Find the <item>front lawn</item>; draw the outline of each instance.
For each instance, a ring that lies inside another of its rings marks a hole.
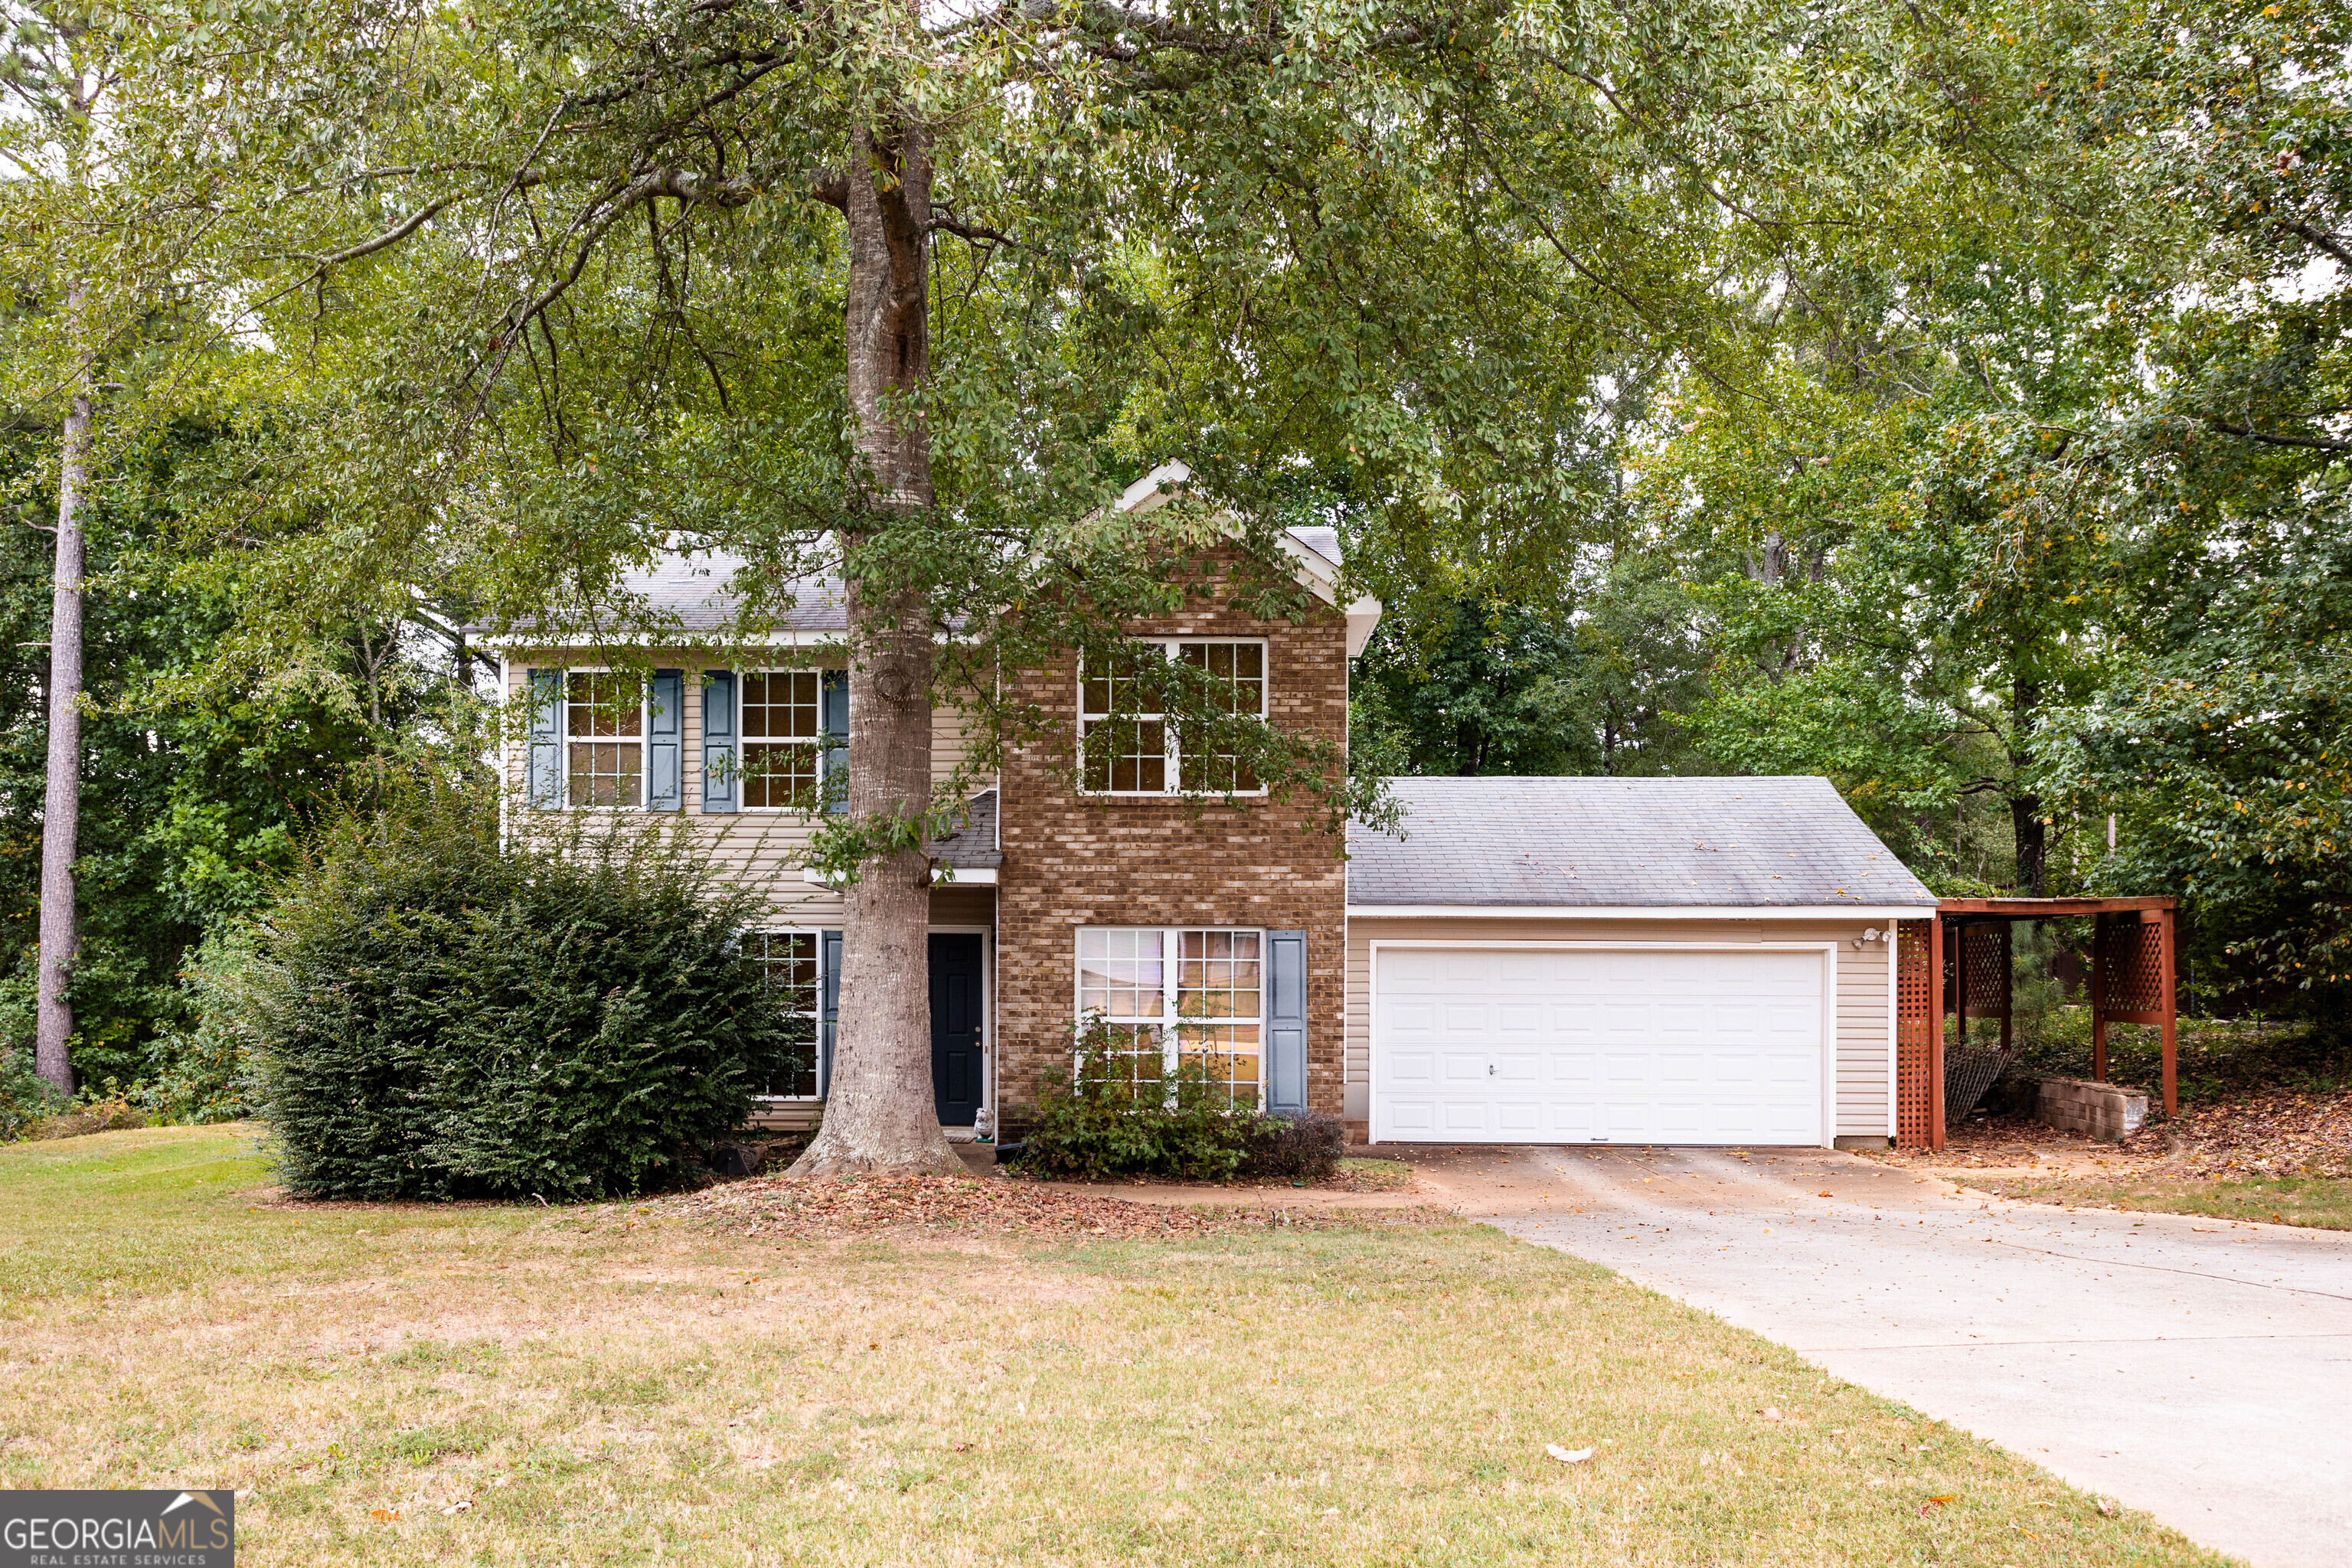
[[[1085,1230],[1009,1236],[935,1224],[837,1235],[763,1228],[744,1209],[675,1201],[578,1208],[271,1206],[243,1129],[157,1129],[0,1150],[0,1476],[6,1486],[236,1486],[246,1563],[2209,1563],[2221,1561],[2135,1514],[2113,1516],[2017,1458],[1832,1380],[1784,1351],[1570,1259],[1473,1226],[1381,1223],[1362,1228],[1247,1227],[1150,1238]],[[1545,1447],[1594,1455],[1563,1465]]]
[[[2085,1206],[2117,1206],[2125,1209],[2337,1229],[2352,1229],[2352,1179],[2337,1176],[2291,1176],[2237,1178],[2169,1175],[2154,1172],[2107,1177],[1995,1179],[1969,1178],[1969,1184],[2014,1199]]]

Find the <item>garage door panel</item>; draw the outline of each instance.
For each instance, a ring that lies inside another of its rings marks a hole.
[[[1496,1002],[1494,1009],[1496,1031],[1507,1036],[1540,1036],[1549,1032],[1549,1007],[1541,1001]]]
[[[1824,1047],[1823,965],[1816,952],[1641,950],[1382,950],[1376,966],[1373,1130],[1375,1139],[1589,1142],[1818,1143],[1821,1134]]]
[[[1487,1087],[1491,1074],[1488,1056],[1484,1050],[1462,1050],[1450,1048],[1438,1055],[1444,1089],[1450,1093],[1473,1088],[1483,1092]]]

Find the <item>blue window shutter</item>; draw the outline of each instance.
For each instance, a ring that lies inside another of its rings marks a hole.
[[[527,671],[527,699],[529,705],[526,797],[532,806],[548,809],[559,808],[564,800],[559,723],[563,681],[562,669],[531,668]]]
[[[730,670],[705,670],[703,679],[702,705],[702,811],[707,814],[737,812],[739,797],[737,744],[737,676]]]
[[[649,694],[647,805],[649,810],[675,812],[683,810],[682,756],[683,671],[676,669],[655,669],[652,674]]]
[[[821,725],[825,738],[823,758],[824,810],[834,814],[847,811],[848,675],[846,670],[828,669],[822,672]]]
[[[821,1099],[828,1095],[839,1012],[839,992],[843,932],[835,929],[820,931],[820,989],[818,1092]]]
[[[1280,1116],[1303,1117],[1307,1112],[1307,934],[1304,931],[1268,931],[1267,1038],[1267,1073],[1268,1110]]]

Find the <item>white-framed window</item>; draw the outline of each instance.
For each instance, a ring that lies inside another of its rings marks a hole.
[[[1076,934],[1076,1003],[1080,1018],[1098,1017],[1104,1029],[1106,1060],[1090,1066],[1125,1080],[1146,1083],[1168,1076],[1187,1060],[1201,1063],[1227,1091],[1236,1108],[1255,1107],[1261,1101],[1265,994],[1265,933],[1255,930],[1183,928],[1081,928]]]
[[[741,805],[744,810],[812,810],[823,803],[823,676],[815,669],[747,671],[740,679]]]
[[[639,677],[611,671],[572,669],[565,674],[562,731],[565,741],[564,771],[567,803],[573,807],[634,808],[645,805],[646,691]]]
[[[1143,796],[1185,794],[1262,795],[1263,787],[1238,755],[1197,743],[1187,750],[1172,719],[1144,705],[1153,702],[1139,678],[1142,660],[1160,658],[1189,663],[1210,680],[1224,713],[1264,721],[1268,711],[1267,646],[1263,638],[1173,638],[1137,641],[1128,660],[1102,660],[1080,669],[1079,712],[1083,790],[1089,794]]]
[[[818,1095],[818,1026],[821,1004],[820,935],[814,931],[751,931],[742,936],[744,956],[757,967],[766,986],[782,994],[793,1020],[804,1021],[803,1061],[788,1080],[768,1086],[758,1097],[769,1100],[815,1100]]]

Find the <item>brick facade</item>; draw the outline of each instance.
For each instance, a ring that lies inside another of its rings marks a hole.
[[[1003,760],[997,942],[996,1102],[1009,1130],[1038,1097],[1041,1068],[1066,1060],[1076,1005],[1076,931],[1083,926],[1248,927],[1307,932],[1308,1110],[1335,1118],[1342,1114],[1346,871],[1338,838],[1319,828],[1316,801],[1189,804],[1180,799],[1090,798],[1073,790],[1066,771],[1076,727],[1077,677],[1075,655],[1022,678],[1020,696],[1067,723],[1061,743],[1009,748]],[[1136,625],[1138,637],[1244,637],[1267,639],[1268,715],[1277,726],[1346,746],[1349,668],[1344,615],[1319,604],[1307,625],[1260,621],[1233,610],[1209,607]]]

